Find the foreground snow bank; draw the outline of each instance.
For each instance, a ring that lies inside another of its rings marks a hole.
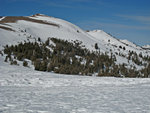
[[[150,89],[150,78],[145,79],[137,78],[106,78],[81,76],[65,75],[61,75],[52,73],[48,73],[35,71],[31,69],[18,66],[13,66],[6,64],[8,63],[3,63],[3,60],[0,56],[0,112],[8,112],[21,113],[19,112],[33,113],[37,112],[38,113],[88,113],[111,112],[140,112],[150,112],[150,94],[149,96]]]

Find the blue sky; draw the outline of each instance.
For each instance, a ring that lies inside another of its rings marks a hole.
[[[150,0],[0,0],[0,15],[3,16],[26,16],[38,13],[40,13],[64,19],[73,23],[79,26],[83,29],[86,30],[101,29],[107,32],[112,34],[114,36],[121,39],[126,39],[135,43],[139,45],[143,45],[150,44]]]

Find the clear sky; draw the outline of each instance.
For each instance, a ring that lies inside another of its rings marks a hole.
[[[38,13],[40,13],[59,18],[64,19],[73,23],[81,27],[82,29],[86,30],[101,29],[107,32],[112,34],[114,36],[121,39],[126,39],[130,41],[134,42],[139,45],[143,45],[150,44],[150,0],[0,0],[0,15],[3,16],[27,16],[32,15]]]

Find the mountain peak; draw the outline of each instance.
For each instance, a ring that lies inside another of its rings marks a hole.
[[[100,32],[98,33],[103,32],[105,31],[102,30],[96,29],[98,30],[94,30],[91,32]]]
[[[50,17],[44,14],[37,13],[37,14],[32,15],[31,17],[43,16],[48,17]]]

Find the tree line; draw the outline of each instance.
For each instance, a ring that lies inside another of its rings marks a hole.
[[[117,65],[116,63],[116,59],[115,55],[111,54],[112,55],[108,55],[105,53],[100,53],[100,48],[99,48],[97,43],[96,42],[95,47],[96,51],[89,51],[88,49],[84,48],[83,47],[82,42],[77,40],[72,42],[66,41],[68,40],[63,40],[55,38],[48,38],[45,42],[41,42],[41,41],[40,37],[37,42],[26,42],[22,43],[22,42],[17,45],[12,45],[10,46],[6,45],[4,49],[4,53],[7,54],[5,61],[6,62],[10,61],[11,63],[12,64],[17,65],[17,60],[19,61],[23,61],[23,66],[28,66],[28,62],[24,59],[28,59],[31,60],[35,68],[35,70],[42,71],[53,72],[63,74],[85,75],[92,76],[94,73],[98,76],[106,76],[123,77],[121,76],[128,77],[147,77],[150,73],[150,64],[145,66],[145,68],[139,71],[138,72],[135,68],[131,69],[128,69],[125,64],[121,64]],[[135,56],[135,53],[130,54],[129,59],[132,59],[135,63],[140,65],[142,63],[137,60],[138,58],[136,54]],[[143,57],[141,54],[140,57],[141,57],[146,60],[150,60],[149,57]]]

